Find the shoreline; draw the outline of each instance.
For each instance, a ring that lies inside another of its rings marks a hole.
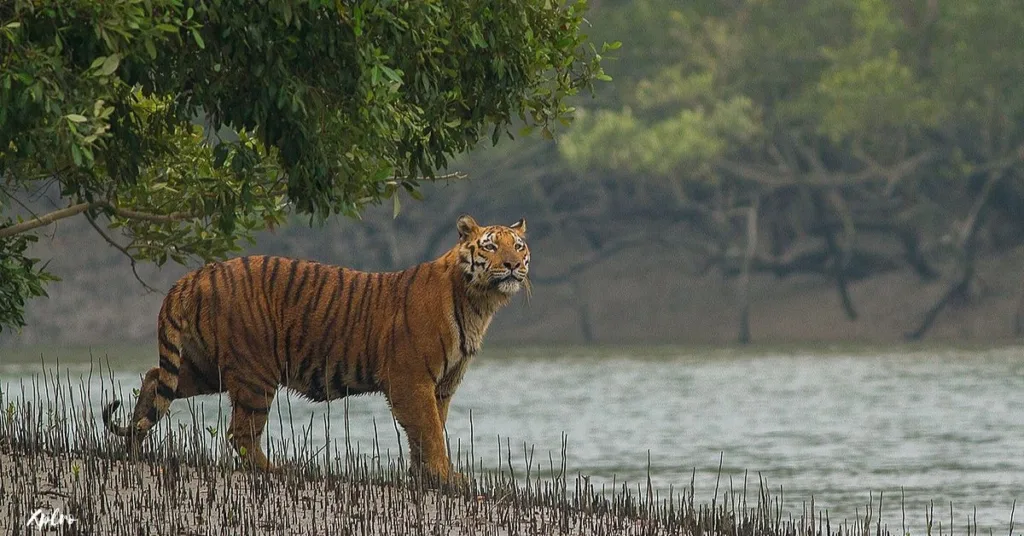
[[[386,468],[374,467],[365,459],[349,467],[343,474],[310,466],[288,466],[281,475],[237,470],[222,463],[186,463],[180,456],[156,451],[143,460],[129,460],[100,446],[89,452],[52,452],[0,434],[0,534],[37,534],[51,530],[61,534],[260,535],[478,535],[600,535],[893,536],[921,534],[913,530],[890,532],[889,525],[868,507],[862,518],[833,523],[811,503],[811,509],[795,513],[781,510],[781,500],[762,486],[753,497],[723,494],[709,504],[695,503],[692,491],[669,498],[645,495],[637,487],[607,496],[590,487],[587,477],[538,478],[524,486],[500,474],[490,473],[475,479],[472,489],[454,490],[423,489],[391,460]],[[927,535],[953,534],[940,520],[937,527],[926,527]],[[898,521],[898,514],[889,514],[889,521]],[[968,526],[967,536],[979,533]]]
[[[453,490],[426,490],[406,473],[402,458],[349,453],[318,463],[319,451],[299,449],[280,461],[281,475],[237,470],[234,455],[194,440],[201,430],[159,426],[145,444],[142,459],[126,459],[122,442],[98,431],[94,417],[57,381],[44,399],[30,402],[3,400],[0,406],[0,534],[38,534],[45,530],[64,534],[257,535],[406,534],[453,535],[633,535],[810,536],[940,536],[953,532],[944,515],[933,512],[926,528],[917,523],[908,529],[900,524],[900,508],[888,508],[882,517],[881,498],[849,519],[829,521],[829,511],[812,503],[794,511],[784,507],[782,489],[768,489],[762,478],[733,492],[731,482],[710,496],[696,501],[693,482],[666,497],[650,488],[650,467],[646,488],[641,480],[608,489],[591,484],[589,476],[567,473],[564,450],[548,472],[514,469],[510,451],[507,469],[501,459],[497,470],[461,465],[457,456],[455,469],[472,478],[472,488]],[[972,527],[968,515],[967,536],[980,534],[976,518]],[[963,524],[958,520],[955,532],[964,534]]]
[[[364,466],[357,476],[311,475],[299,470],[277,475],[234,470],[217,465],[191,466],[167,457],[153,461],[131,461],[107,456],[66,453],[16,453],[0,441],[0,497],[5,498],[0,513],[0,533],[29,535],[42,529],[58,530],[65,534],[312,535],[366,534],[370,535],[443,534],[455,535],[638,534],[676,534],[686,526],[721,527],[730,518],[724,507],[676,510],[686,514],[678,517],[631,498],[603,502],[577,482],[574,493],[555,480],[527,489],[499,480],[489,480],[482,488],[458,491],[422,489],[400,471],[385,478]]]
[[[698,273],[679,265],[687,256],[652,245],[640,245],[630,250],[619,251],[570,281],[536,282],[531,301],[517,300],[495,317],[486,345],[635,345],[640,344],[737,345],[741,304],[736,280],[716,271]],[[916,330],[931,307],[948,290],[953,273],[925,282],[907,267],[853,281],[847,286],[858,317],[853,320],[844,313],[834,282],[825,276],[801,275],[778,277],[768,274],[752,275],[748,292],[751,342],[769,345],[819,345],[842,344],[899,345],[911,342],[906,335]],[[32,300],[27,307],[27,326],[18,333],[0,333],[0,351],[39,346],[104,346],[112,341],[156,347],[155,321],[164,292],[148,293],[130,276],[131,267],[86,227],[73,244],[96,250],[95,271],[83,268],[78,257],[68,255],[67,236],[40,249],[38,256],[52,259],[56,270],[88,272],[98,279],[87,285],[71,280],[48,284],[49,299]],[[968,299],[947,305],[922,340],[931,344],[1019,343],[1024,335],[1024,304],[1018,267],[1024,264],[1024,247],[977,258],[977,278]],[[155,287],[166,289],[184,272],[183,268],[142,266],[139,273]],[[252,253],[282,254],[351,266],[349,257],[276,250],[266,247]],[[576,240],[550,239],[537,243],[537,248],[569,252]],[[547,261],[552,270],[560,262],[557,256]],[[399,266],[363,267],[367,269],[391,269]]]

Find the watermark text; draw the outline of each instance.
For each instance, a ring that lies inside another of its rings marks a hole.
[[[26,524],[27,527],[34,527],[41,530],[45,529],[74,524],[77,520],[75,517],[61,512],[59,508],[52,509],[43,509],[41,508],[34,511],[32,515]]]

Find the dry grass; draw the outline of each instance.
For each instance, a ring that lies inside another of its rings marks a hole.
[[[370,455],[353,451],[349,445],[335,452],[302,447],[291,452],[281,474],[270,475],[239,470],[223,439],[198,425],[175,430],[159,426],[143,459],[127,459],[122,446],[100,430],[87,398],[84,380],[76,386],[69,377],[50,372],[16,398],[0,392],[0,534],[40,534],[40,528],[26,525],[36,511],[72,516],[76,521],[49,529],[61,534],[258,535],[381,535],[385,534],[474,535],[606,535],[879,536],[891,534],[877,513],[882,506],[868,505],[860,519],[835,524],[812,504],[798,515],[781,511],[781,497],[773,496],[764,482],[716,492],[710,503],[696,502],[693,484],[666,497],[652,491],[649,483],[596,489],[584,475],[567,475],[565,450],[540,462],[530,449],[515,455],[507,439],[501,467],[486,471],[480,463],[471,463],[473,447],[453,451],[459,469],[473,479],[470,489],[423,489],[421,482],[408,476],[403,458],[389,459],[374,448]],[[954,534],[932,515],[920,535]],[[203,423],[202,416],[193,414],[193,422]],[[905,526],[897,535],[910,534]]]

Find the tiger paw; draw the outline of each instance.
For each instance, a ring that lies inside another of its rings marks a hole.
[[[453,471],[450,471],[448,476],[444,483],[444,487],[459,491],[464,491],[471,488],[472,481],[469,477],[462,473]]]
[[[417,469],[410,469],[410,476],[415,483],[429,489],[445,489],[462,491],[470,488],[472,481],[466,475],[450,470],[444,472],[443,474],[439,471],[431,471],[425,468]]]

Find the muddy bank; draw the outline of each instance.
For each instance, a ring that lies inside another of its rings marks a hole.
[[[495,501],[473,501],[461,495],[450,495],[392,483],[353,482],[337,477],[310,478],[300,474],[276,476],[185,465],[166,460],[160,463],[135,462],[91,456],[8,452],[0,454],[0,496],[4,497],[0,511],[0,534],[33,534],[44,528],[71,534],[135,534],[186,535],[259,534],[294,535],[369,534],[511,534],[515,526],[525,522],[542,529],[554,522],[552,509],[519,509],[512,513]],[[545,529],[531,533],[546,534]]]
[[[786,535],[889,536],[889,531],[867,510],[864,518],[829,522],[827,513],[804,507],[804,512],[782,512],[782,500],[760,484],[735,492],[725,487],[706,503],[696,502],[692,485],[664,497],[635,482],[613,489],[595,489],[585,475],[567,475],[565,458],[526,468],[509,453],[497,470],[457,463],[456,468],[471,478],[472,486],[451,490],[424,489],[420,480],[409,478],[401,459],[303,451],[286,460],[276,459],[284,471],[274,475],[237,470],[234,457],[219,455],[188,437],[189,430],[172,431],[160,426],[144,448],[143,459],[126,459],[120,442],[114,443],[96,429],[94,416],[84,414],[60,388],[48,399],[29,404],[6,402],[0,412],[0,534],[197,535],[575,535]]]

